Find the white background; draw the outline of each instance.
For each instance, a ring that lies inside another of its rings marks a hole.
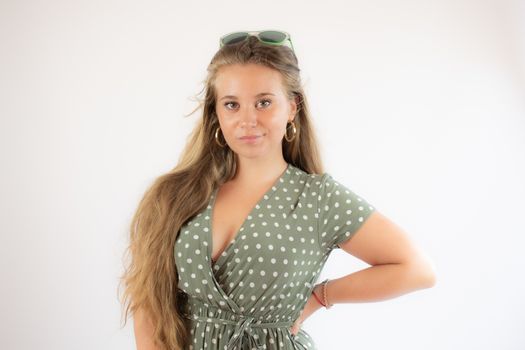
[[[291,33],[328,173],[359,194],[403,228],[433,260],[439,276],[435,287],[380,302],[339,304],[328,310],[321,309],[303,324],[321,350],[336,349],[491,349],[525,349],[524,255],[525,163],[525,3],[521,1],[475,0],[405,1],[274,1],[258,2],[236,1],[195,2],[155,1],[0,1],[0,280],[0,349],[135,349],[131,319],[122,330],[117,291],[129,221],[145,189],[155,178],[174,167],[199,113],[183,118],[197,105],[191,98],[201,90],[207,65],[218,47],[218,36],[236,30],[281,29]],[[321,278],[336,278],[368,266],[340,249],[332,253]]]

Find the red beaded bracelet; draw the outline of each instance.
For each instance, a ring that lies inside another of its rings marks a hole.
[[[327,284],[329,280],[330,279],[326,279],[322,282],[323,290],[323,299],[326,306],[324,307],[327,309],[331,308],[333,304],[329,304],[328,300],[327,299],[326,288],[327,290]]]
[[[317,301],[323,306],[326,307],[325,303],[324,305],[323,303],[319,298],[313,290],[312,293]]]
[[[329,280],[330,279],[325,279],[324,281],[320,283],[322,289],[323,297],[324,302],[320,300],[320,299],[315,293],[313,289],[312,292],[312,293],[318,302],[327,309],[331,308],[333,305],[334,304],[329,304],[326,294],[326,287]]]

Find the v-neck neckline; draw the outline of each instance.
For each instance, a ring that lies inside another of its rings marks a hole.
[[[227,245],[219,255],[216,261],[213,261],[212,257],[213,253],[213,214],[217,195],[219,188],[218,186],[212,193],[209,207],[208,234],[208,253],[209,263],[212,269],[216,266],[221,266],[217,264],[222,260],[227,257],[230,250],[236,241],[241,232],[243,231],[248,219],[262,202],[270,199],[272,194],[279,188],[284,181],[286,175],[290,173],[292,165],[288,162],[286,168],[270,187],[258,200],[253,206],[245,217],[241,225]]]

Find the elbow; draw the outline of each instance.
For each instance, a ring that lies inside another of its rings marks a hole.
[[[431,268],[426,274],[424,278],[423,279],[424,283],[423,284],[424,288],[429,288],[434,287],[437,281],[437,278],[434,270]]]
[[[437,282],[437,278],[436,269],[434,264],[431,259],[427,259],[426,268],[425,266],[426,284],[426,288],[429,288],[434,287]]]
[[[431,288],[435,286],[437,282],[437,277],[435,268],[431,261],[428,260],[423,262],[419,261],[408,264],[409,268],[410,274],[418,287],[422,289]]]
[[[418,260],[417,265],[419,265],[419,269],[421,278],[421,284],[422,288],[431,288],[435,286],[437,282],[437,276],[435,264],[429,256],[429,255],[422,253],[417,260]]]

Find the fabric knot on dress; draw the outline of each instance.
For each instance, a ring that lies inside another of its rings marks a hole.
[[[245,341],[247,338],[249,349],[262,350],[266,348],[259,344],[252,333],[251,325],[255,320],[255,318],[248,316],[243,316],[241,320],[237,324],[234,330],[234,332],[227,345],[227,349],[238,350],[242,350]],[[244,334],[245,332],[247,336],[245,339]]]
[[[286,321],[262,322],[255,317],[234,312],[231,310],[226,310],[215,307],[196,298],[189,298],[182,311],[182,316],[193,321],[216,324],[224,324],[232,326],[233,330],[233,334],[226,345],[226,350],[266,350],[265,339],[262,339],[262,333],[260,329],[290,328],[294,322],[293,320]],[[209,312],[213,310],[213,315]]]

